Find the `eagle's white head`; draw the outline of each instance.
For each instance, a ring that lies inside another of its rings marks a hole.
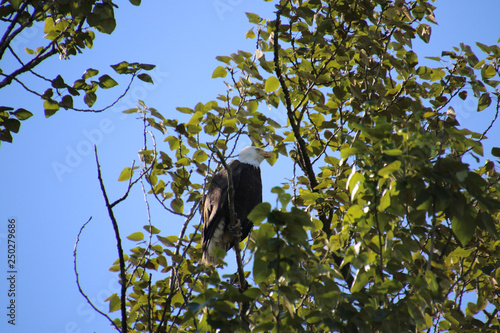
[[[239,161],[243,163],[246,163],[258,168],[260,164],[265,158],[269,158],[272,157],[272,152],[269,152],[265,151],[261,148],[252,146],[249,146],[242,149],[239,155]]]

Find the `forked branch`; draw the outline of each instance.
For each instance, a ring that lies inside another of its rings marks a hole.
[[[102,178],[96,145],[94,147],[98,174],[98,178],[105,202],[108,212],[108,214],[111,220],[115,234],[119,258],[120,275],[121,285],[121,295],[120,299],[121,315],[121,332],[126,333],[128,330],[127,322],[126,303],[126,294],[127,284],[125,262],[124,255],[121,238],[117,221],[114,215],[113,208],[112,210],[113,205],[110,203]]]

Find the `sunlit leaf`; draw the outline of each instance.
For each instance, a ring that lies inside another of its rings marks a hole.
[[[132,171],[131,167],[127,167],[123,169],[118,178],[118,181],[126,181],[130,179],[133,173],[133,169]]]
[[[400,169],[401,165],[401,161],[397,160],[396,160],[378,171],[378,175],[385,178],[392,174],[394,172]]]
[[[214,71],[212,75],[212,78],[223,78],[227,76],[227,72],[225,68],[222,66],[218,66]]]
[[[480,97],[478,103],[477,111],[482,111],[491,105],[491,98],[489,93],[483,93]]]
[[[136,232],[131,234],[126,238],[132,241],[142,241],[144,238],[144,234],[141,232]]]
[[[48,118],[56,113],[60,108],[59,104],[51,100],[45,100],[44,103],[45,117]]]
[[[260,21],[260,16],[256,14],[247,12],[245,13],[248,19],[249,23],[258,24]]]
[[[274,91],[279,88],[280,82],[279,84],[279,80],[276,77],[272,76],[265,81],[265,90],[266,92],[270,92]]]
[[[13,112],[12,113],[17,119],[22,120],[26,120],[33,116],[33,113],[22,108],[20,108]]]
[[[174,212],[178,213],[182,213],[184,208],[184,201],[180,198],[176,198],[171,201],[170,205]]]
[[[107,301],[109,301],[109,312],[111,313],[116,311],[120,309],[121,304],[120,299],[116,293],[115,293],[108,297]]]
[[[152,234],[159,234],[160,232],[161,231],[154,226],[150,225],[146,225],[145,224],[144,229],[147,231]]]
[[[119,84],[112,78],[108,75],[107,74],[102,76],[99,79],[99,84],[101,88],[105,88],[105,89],[114,87],[115,86]]]

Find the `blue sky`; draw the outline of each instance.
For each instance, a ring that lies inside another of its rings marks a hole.
[[[2,143],[0,150],[0,222],[0,251],[5,254],[6,220],[15,216],[17,221],[18,269],[17,325],[14,329],[6,323],[5,314],[7,282],[3,275],[0,281],[0,332],[111,332],[108,322],[88,307],[76,288],[72,256],[76,236],[82,224],[92,216],[92,220],[83,233],[79,248],[79,268],[82,284],[88,296],[106,311],[107,307],[103,300],[119,290],[116,278],[108,269],[117,256],[113,233],[98,184],[95,162],[91,148],[93,143],[97,144],[105,184],[112,200],[122,196],[126,184],[116,182],[120,171],[132,163],[142,145],[141,123],[129,115],[123,115],[121,111],[135,106],[139,98],[169,117],[173,117],[177,106],[191,107],[200,101],[207,102],[226,90],[222,80],[212,80],[211,75],[218,62],[214,59],[218,55],[227,55],[240,49],[253,52],[256,41],[245,39],[245,33],[250,27],[244,12],[255,12],[264,17],[272,17],[273,5],[262,1],[224,0],[207,1],[161,2],[146,1],[138,8],[123,1],[116,13],[119,26],[111,36],[98,35],[94,48],[68,61],[53,58],[37,70],[53,77],[62,72],[69,82],[80,77],[87,68],[92,67],[113,75],[109,66],[123,60],[156,64],[157,68],[151,73],[155,82],[154,86],[137,81],[132,87],[128,95],[112,109],[100,114],[92,114],[61,111],[49,119],[44,119],[41,99],[29,96],[17,85],[0,90],[2,104],[28,108],[36,115],[23,123],[19,135],[15,135],[13,144]],[[462,42],[472,45],[477,41],[494,45],[500,36],[500,1],[484,0],[478,5],[466,0],[444,1],[436,1],[438,26],[432,26],[431,44],[418,42],[413,45],[422,62],[424,56],[437,56]],[[123,236],[139,230],[148,222],[144,200],[139,184],[126,202],[118,206],[116,212]],[[475,104],[457,101],[453,105],[461,124],[477,131],[484,129],[495,114],[492,109],[477,113]],[[283,158],[273,167],[263,163],[264,200],[274,203],[276,197],[269,191],[292,174],[291,165]],[[165,235],[178,234],[182,222],[156,206],[152,211],[152,222]],[[117,88],[99,93],[97,108],[109,104],[120,92]],[[39,29],[24,37],[16,47],[31,45],[44,35]],[[484,148],[487,153],[500,139],[498,124],[491,131]],[[0,260],[3,274],[6,260],[4,254]],[[282,115],[273,109],[272,113],[278,121]],[[67,165],[63,173],[59,165]],[[127,83],[120,81],[122,88]]]

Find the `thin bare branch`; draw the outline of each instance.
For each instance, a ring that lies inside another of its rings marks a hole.
[[[121,330],[106,313],[102,311],[94,305],[90,299],[85,293],[81,285],[77,265],[77,257],[78,245],[80,241],[80,237],[85,227],[89,224],[93,217],[90,217],[82,226],[79,231],[77,235],[76,241],[74,246],[73,259],[74,269],[76,280],[77,286],[80,293],[85,299],[90,306],[97,312],[103,316],[121,333]]]

